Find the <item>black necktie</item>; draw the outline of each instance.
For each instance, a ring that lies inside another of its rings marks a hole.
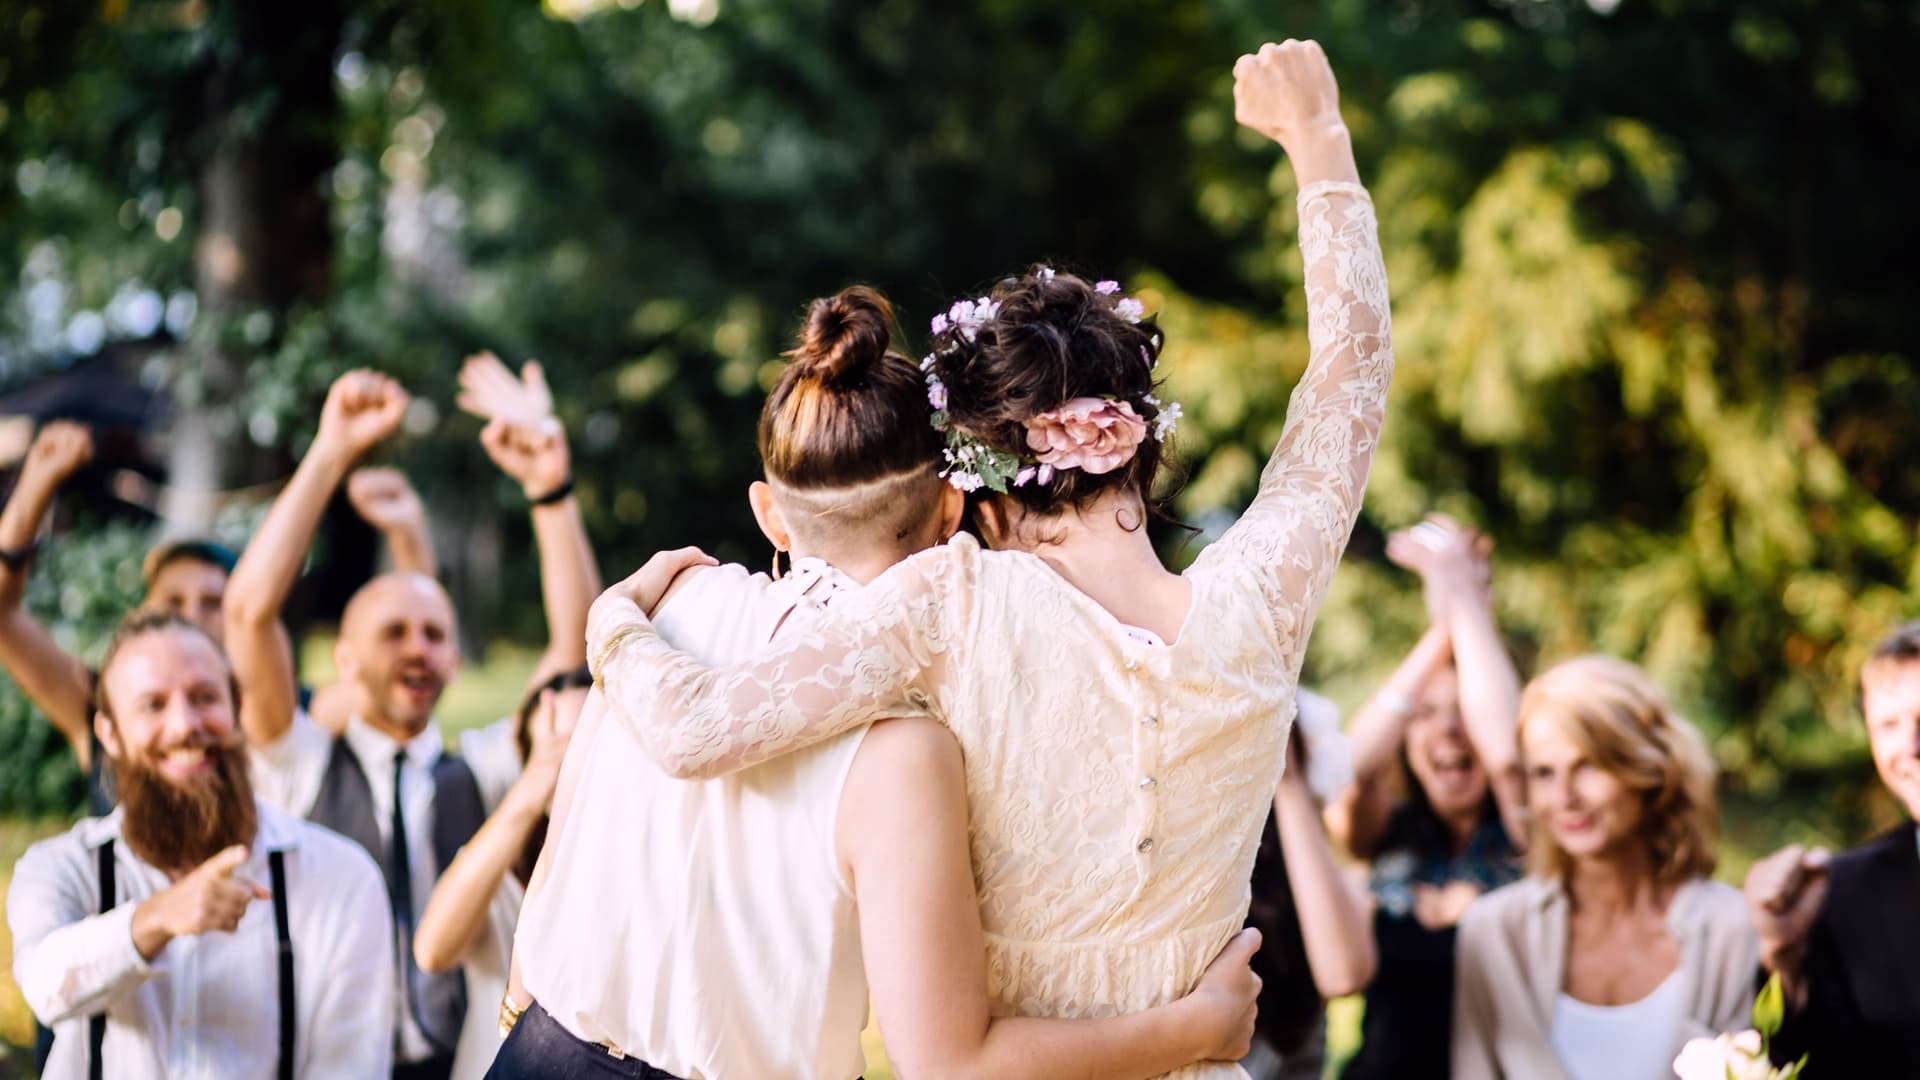
[[[396,929],[401,933],[405,966],[411,970],[413,966],[411,939],[414,918],[409,850],[402,796],[402,776],[407,757],[404,748],[394,754],[393,797],[388,857],[391,887],[390,893]]]

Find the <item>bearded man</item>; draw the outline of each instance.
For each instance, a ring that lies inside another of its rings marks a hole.
[[[16,979],[35,1015],[56,1033],[44,1076],[51,1078],[369,1077],[389,1069],[390,921],[379,869],[358,845],[289,816],[256,799],[238,723],[235,681],[226,657],[205,629],[175,614],[142,612],[122,626],[102,664],[94,726],[120,798],[119,809],[33,846],[16,866],[7,904]]]

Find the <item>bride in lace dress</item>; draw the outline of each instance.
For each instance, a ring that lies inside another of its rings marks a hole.
[[[1316,43],[1290,41],[1242,58],[1235,67],[1237,116],[1283,147],[1297,175],[1311,354],[1253,506],[1182,575],[1162,566],[1144,528],[1163,435],[1178,412],[1154,396],[1161,332],[1116,286],[1038,268],[937,319],[927,371],[935,424],[948,433],[950,481],[973,492],[973,513],[987,549],[967,535],[899,563],[864,590],[744,664],[710,669],[665,644],[646,617],[674,574],[704,558],[689,550],[661,555],[594,604],[588,650],[611,710],[667,772],[686,778],[726,774],[886,716],[931,715],[952,729],[965,754],[974,870],[987,942],[994,1015],[1104,1017],[1173,1000],[1189,989],[1244,920],[1258,838],[1281,771],[1303,652],[1317,611],[1356,519],[1393,369],[1387,291],[1371,202],[1359,181],[1331,70]],[[1239,1077],[1238,1066],[1216,1063],[1181,1070],[1180,1077]]]

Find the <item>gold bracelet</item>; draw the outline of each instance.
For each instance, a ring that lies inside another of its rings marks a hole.
[[[502,996],[498,1020],[499,1032],[503,1039],[508,1036],[524,1013],[525,1009],[515,1004],[510,994]]]

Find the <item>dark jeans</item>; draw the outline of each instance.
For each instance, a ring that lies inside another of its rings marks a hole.
[[[392,1069],[392,1080],[450,1080],[454,1060],[452,1055],[448,1055],[405,1064],[396,1062]]]
[[[486,1076],[486,1080],[598,1080],[617,1077],[627,1080],[679,1080],[671,1075],[634,1058],[615,1058],[604,1048],[577,1038],[555,1020],[536,1002],[527,1009],[503,1044]]]

